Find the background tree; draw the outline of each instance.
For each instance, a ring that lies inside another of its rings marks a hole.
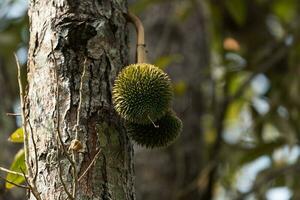
[[[286,121],[290,113],[300,108],[289,100],[297,98],[298,90],[293,88],[298,88],[299,82],[290,82],[295,76],[290,74],[291,68],[294,73],[298,69],[295,58],[290,56],[298,44],[298,33],[297,26],[299,18],[296,13],[299,8],[297,1],[243,1],[228,0],[226,1],[194,1],[158,1],[154,3],[149,1],[133,1],[132,8],[143,16],[153,36],[150,43],[149,52],[161,67],[170,66],[166,70],[172,74],[172,78],[177,80],[174,84],[174,88],[178,95],[175,105],[177,111],[183,110],[181,117],[184,122],[184,130],[182,138],[173,146],[165,151],[151,152],[142,150],[137,152],[137,194],[139,199],[157,199],[158,195],[162,193],[166,195],[166,199],[213,199],[220,198],[237,199],[266,197],[271,199],[282,194],[287,199],[293,195],[297,197],[297,181],[291,178],[297,170],[299,150],[298,141],[298,132],[293,127],[292,123]],[[190,157],[190,166],[183,161],[185,156]],[[190,180],[185,176],[186,172],[194,175]],[[283,98],[283,95],[292,94],[293,98]],[[196,89],[192,90],[190,84],[197,84]],[[193,21],[197,22],[189,28],[186,27]],[[153,155],[153,163],[146,155]],[[284,82],[289,82],[289,86],[282,84]],[[188,112],[188,108],[196,114]],[[191,120],[195,115],[197,120]],[[193,198],[189,195],[198,195]],[[183,98],[182,104],[178,103]],[[206,49],[205,44],[210,45]],[[142,183],[148,183],[144,187]],[[256,176],[261,178],[255,180]],[[288,159],[283,157],[293,157]]]

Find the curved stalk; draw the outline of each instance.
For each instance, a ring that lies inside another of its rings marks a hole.
[[[137,35],[137,41],[136,58],[136,62],[139,63],[146,63],[147,61],[146,49],[145,40],[145,34],[143,25],[140,19],[134,14],[129,11],[127,14],[128,21],[132,23],[135,27]]]

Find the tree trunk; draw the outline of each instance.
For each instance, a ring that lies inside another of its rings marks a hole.
[[[124,15],[127,11],[127,5],[125,0],[100,1],[84,0],[57,0],[39,1],[31,0],[29,8],[30,26],[30,37],[28,67],[28,92],[25,100],[27,124],[26,129],[29,134],[29,162],[33,171],[31,179],[35,176],[36,169],[34,143],[36,143],[38,167],[37,172],[36,187],[42,199],[55,200],[67,198],[67,192],[74,196],[74,177],[78,178],[91,166],[87,172],[78,183],[75,192],[76,199],[84,200],[99,199],[130,200],[135,199],[133,184],[133,150],[120,119],[112,108],[111,91],[114,79],[122,67],[128,65],[127,29]],[[75,139],[76,135],[83,147],[78,152],[69,150],[71,142]],[[72,162],[67,159],[67,155],[74,156],[77,174],[73,174]],[[31,192],[30,199],[35,199]],[[61,135],[63,146],[59,140]],[[95,162],[91,161],[97,155]],[[51,43],[53,43],[53,54],[52,52]]]

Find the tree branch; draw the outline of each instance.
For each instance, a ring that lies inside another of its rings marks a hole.
[[[10,170],[3,167],[0,167],[1,172],[2,171],[16,175],[23,176],[23,174],[22,173]]]
[[[257,191],[263,186],[267,184],[269,182],[291,171],[300,171],[300,164],[298,161],[297,163],[283,167],[275,169],[272,169],[274,170],[268,172],[264,178],[258,181],[253,185],[251,190],[247,192],[242,194],[234,200],[242,200],[246,198],[249,195]]]
[[[19,63],[18,58],[16,54],[14,54],[15,60],[17,65],[18,79],[19,91],[19,95],[21,107],[22,125],[24,133],[24,137],[25,161],[26,168],[28,169],[29,177],[33,177],[32,176],[33,173],[29,163],[28,157],[29,153],[29,144],[28,135],[26,129],[25,109],[24,102],[23,87],[21,77],[21,68]]]
[[[101,149],[99,149],[95,155],[93,159],[89,165],[83,173],[79,178],[78,181],[80,181],[85,175],[89,170],[98,157],[99,153],[100,155]]]
[[[25,189],[31,189],[29,187],[24,185],[18,184],[17,184],[6,179],[1,176],[0,175],[0,179],[4,180],[4,181],[9,183],[17,187]],[[23,175],[24,174],[20,175],[23,176]]]
[[[29,119],[28,118],[28,123],[30,130],[32,143],[33,143],[34,150],[35,160],[35,173],[33,179],[34,185],[38,174],[38,165],[37,150],[36,144],[33,134],[33,130]]]
[[[232,101],[242,96],[245,91],[252,81],[258,74],[267,72],[270,69],[275,66],[277,62],[278,62],[285,57],[287,53],[289,48],[285,46],[281,48],[280,47],[278,51],[271,55],[270,54],[270,58],[264,62],[260,64],[258,64],[257,69],[259,69],[252,74],[251,74],[249,78],[243,83],[241,85],[235,94],[229,98],[229,101]]]
[[[21,167],[20,170],[21,170],[23,175],[24,175],[25,181],[28,185],[32,193],[37,200],[42,200],[42,199],[38,191],[37,190],[37,189],[34,184],[32,185],[30,181],[26,176],[24,171]]]

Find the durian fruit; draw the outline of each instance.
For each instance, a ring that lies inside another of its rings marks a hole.
[[[172,85],[168,75],[158,68],[153,65],[144,63],[136,63],[128,66],[122,70],[116,78],[112,93],[112,96],[115,109],[120,115],[123,118],[128,121],[140,124],[148,124],[162,117],[170,107],[173,95]]]
[[[173,142],[178,137],[182,130],[182,124],[181,120],[177,117],[173,111],[169,111],[167,114],[160,119],[155,122],[156,127],[152,124],[147,124],[145,125],[127,122],[126,125],[128,135],[130,136],[132,140],[136,142],[137,144],[148,148],[163,147],[167,146]]]

